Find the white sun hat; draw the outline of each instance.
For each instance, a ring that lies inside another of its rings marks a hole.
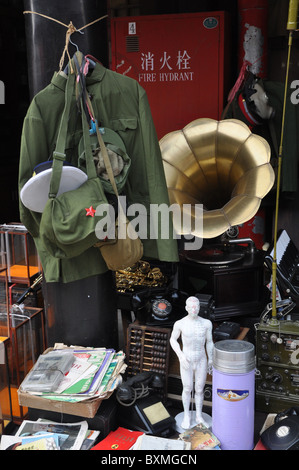
[[[49,161],[38,164],[34,169],[32,176],[24,185],[20,192],[20,198],[24,206],[29,209],[36,212],[42,213],[46,204],[48,199],[53,161]],[[73,166],[67,162],[64,162],[62,171],[60,184],[57,196],[62,193],[76,189],[82,185],[88,178],[85,172]]]

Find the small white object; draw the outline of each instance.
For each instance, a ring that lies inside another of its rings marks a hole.
[[[175,427],[177,432],[182,433],[187,430],[181,426],[182,422],[184,418],[184,412],[181,412],[175,416],[175,423],[176,421]],[[212,427],[212,417],[206,413],[202,412],[202,416],[208,428],[211,429]],[[198,424],[196,421],[196,414],[195,410],[190,412],[191,420],[190,425],[190,429],[194,427]]]
[[[52,167],[45,170],[31,177],[24,185],[20,192],[20,198],[25,207],[26,207],[30,210],[37,212],[42,213],[48,200],[49,191],[52,171]],[[87,176],[81,169],[71,166],[63,166],[59,189],[57,196],[65,192],[77,189],[79,187],[87,180]]]

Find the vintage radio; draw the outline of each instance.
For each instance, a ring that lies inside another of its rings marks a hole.
[[[299,321],[293,313],[290,320],[280,319],[276,325],[266,319],[262,319],[257,327],[256,334],[256,360],[257,364],[256,389],[256,410],[272,413],[278,413],[290,407],[299,405]]]
[[[283,299],[290,298],[296,302],[299,298],[299,251],[295,244],[286,231],[287,230],[281,230],[278,235],[276,250],[277,287],[279,290],[280,294]],[[274,253],[274,247],[271,247],[271,249],[265,257],[265,262],[270,271],[272,268]]]

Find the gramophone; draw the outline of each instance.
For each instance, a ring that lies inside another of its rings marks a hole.
[[[196,250],[181,250],[179,268],[179,289],[193,295],[200,293],[212,295],[215,303],[215,319],[224,319],[232,316],[260,314],[267,301],[267,290],[264,285],[263,264],[263,253],[257,249],[251,239],[236,239],[224,236],[236,227],[250,220],[257,212],[263,199],[273,186],[275,178],[273,169],[270,163],[270,147],[265,139],[252,133],[245,123],[236,119],[230,119],[219,121],[207,118],[200,118],[190,123],[182,129],[169,133],[160,140],[164,168],[170,203],[180,206],[183,221],[185,216],[191,222],[188,228],[177,218],[173,219],[175,231],[181,236],[192,235],[203,241],[202,247]],[[202,223],[197,223],[198,212],[194,209],[202,204]]]

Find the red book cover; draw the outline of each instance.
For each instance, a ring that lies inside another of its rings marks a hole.
[[[261,440],[261,438],[257,443],[255,447],[254,446],[254,450],[268,450],[264,445]]]
[[[118,427],[115,431],[111,431],[106,438],[105,438],[92,448],[91,450],[127,450],[131,448],[136,441],[138,437],[145,433],[137,431],[131,431],[127,429],[122,427]]]

